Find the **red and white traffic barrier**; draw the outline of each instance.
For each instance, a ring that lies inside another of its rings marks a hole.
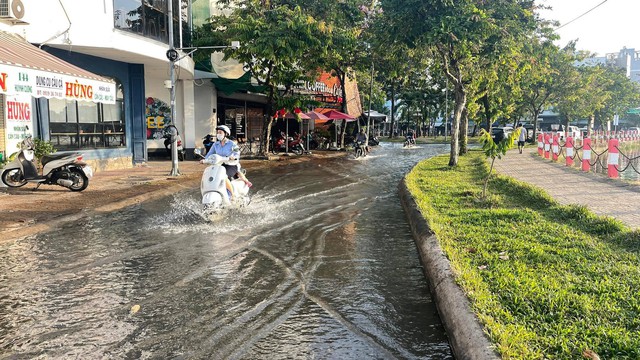
[[[558,161],[559,153],[559,136],[556,134],[557,135],[553,136],[552,143],[552,157],[553,161]]]
[[[588,172],[590,171],[591,149],[591,139],[586,138],[588,139],[585,139],[583,144],[582,161],[582,171]]]
[[[567,137],[566,146],[566,166],[572,166],[574,162],[573,160],[574,152],[574,139],[571,137]]]
[[[547,133],[545,134],[544,135],[544,157],[547,159],[551,158],[550,157],[550,145],[551,147],[550,140],[551,135]]]
[[[542,158],[544,149],[543,135],[541,132],[539,135],[538,133],[538,153]]]
[[[608,174],[609,178],[619,178],[618,168],[619,156],[619,152],[618,147],[619,143],[618,139],[610,139],[608,145]]]

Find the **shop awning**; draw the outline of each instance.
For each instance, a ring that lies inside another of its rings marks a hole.
[[[17,35],[0,30],[0,93],[12,95],[23,94],[39,97],[98,102],[110,104],[115,104],[116,87],[115,82],[92,73],[62,60],[31,44]]]

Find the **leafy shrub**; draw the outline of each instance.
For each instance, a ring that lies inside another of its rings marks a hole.
[[[40,159],[42,156],[47,155],[53,153],[57,151],[52,144],[48,141],[36,138],[33,139],[34,142],[35,148],[35,155],[37,159]]]

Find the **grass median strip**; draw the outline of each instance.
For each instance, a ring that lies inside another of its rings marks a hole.
[[[448,167],[448,156],[436,157],[419,163],[407,176],[407,185],[450,261],[458,283],[467,294],[497,349],[505,359],[580,359],[586,349],[592,350],[603,359],[640,359],[640,233],[631,231],[614,219],[598,217],[583,207],[559,205],[541,190],[507,177],[493,176],[489,182],[488,197],[481,199],[483,181],[488,172],[487,160],[482,153],[474,151],[460,159],[458,167]]]

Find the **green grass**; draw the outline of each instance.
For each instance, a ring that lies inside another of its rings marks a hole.
[[[480,200],[483,180],[488,171],[487,161],[479,151],[473,151],[461,158],[458,167],[448,168],[448,155],[422,161],[407,175],[407,185],[451,262],[458,283],[466,293],[496,348],[505,359],[581,359],[583,350],[592,349],[604,359],[640,359],[640,233],[631,231],[615,220],[598,217],[583,207],[559,205],[541,190],[509,178],[495,175],[490,179],[487,199]]]

